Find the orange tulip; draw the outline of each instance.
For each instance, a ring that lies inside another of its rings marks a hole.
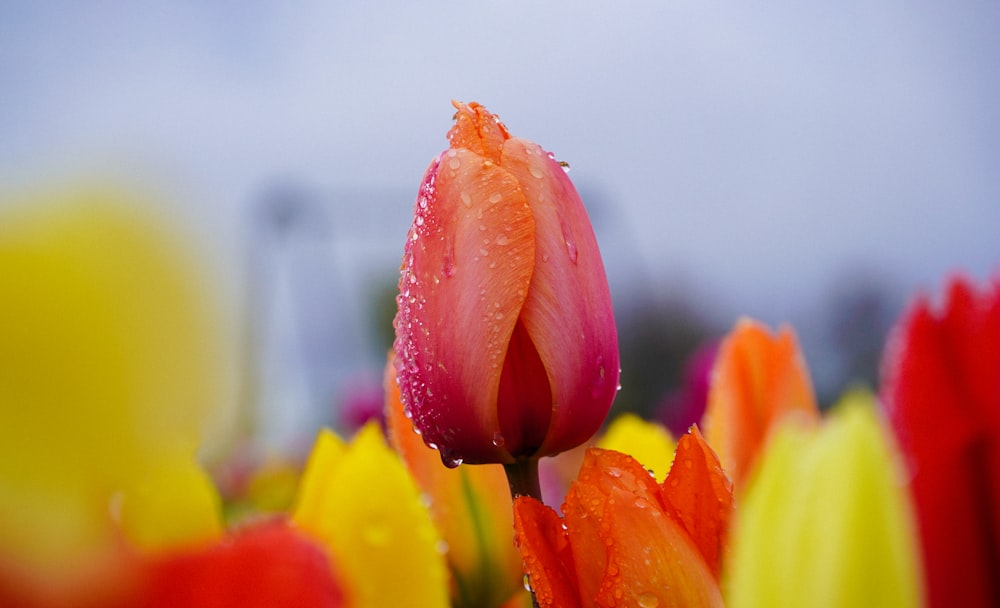
[[[509,463],[558,453],[583,443],[599,429],[615,395],[619,372],[617,337],[607,280],[594,235],[582,202],[560,164],[535,143],[511,136],[501,122],[477,103],[457,103],[456,123],[449,133],[450,147],[432,162],[423,179],[403,257],[396,319],[397,376],[406,410],[428,444],[439,449],[444,463]]]
[[[673,466],[661,485],[636,460],[623,453],[595,448],[589,450],[576,481],[572,484],[562,507],[564,518],[532,497],[516,498],[514,511],[516,539],[540,607],[664,606],[673,603],[689,606],[722,606],[718,577],[725,550],[725,540],[733,510],[732,486],[720,466],[717,458],[695,427],[680,440]]]
[[[707,441],[717,452],[724,468],[739,489],[752,469],[772,429],[787,416],[797,416],[804,424],[813,425],[819,421],[819,413],[807,368],[791,327],[782,327],[776,335],[757,322],[742,318],[722,342],[713,368],[707,408],[703,420]]]

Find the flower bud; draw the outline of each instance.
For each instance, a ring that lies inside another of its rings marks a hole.
[[[404,252],[395,322],[398,381],[407,413],[429,446],[439,448],[444,463],[505,463],[559,453],[583,443],[598,430],[616,394],[619,372],[617,336],[606,277],[593,231],[581,200],[559,162],[534,143],[512,136],[496,117],[477,104],[456,103],[456,123],[449,132],[450,148],[433,160],[423,179]]]

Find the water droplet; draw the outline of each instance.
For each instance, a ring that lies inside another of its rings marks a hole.
[[[505,439],[501,433],[498,431],[493,434],[492,442],[494,446],[499,447],[503,447],[505,444]]]
[[[460,168],[461,164],[461,160],[457,157],[453,157],[449,162],[449,166],[451,169],[456,170]]]
[[[503,319],[504,316],[502,312],[496,312],[494,316],[495,319],[499,320]]]
[[[570,239],[566,239],[565,243],[566,243],[567,250],[570,260],[574,264],[576,264],[578,259],[578,250],[575,244]]]
[[[422,215],[417,215],[415,219],[415,224],[418,226],[422,226],[424,223],[424,219]]]
[[[457,456],[451,448],[446,447],[442,447],[439,452],[443,463],[447,468],[456,468],[463,462],[462,458]]]
[[[508,238],[505,234],[501,234],[496,237],[495,241],[497,245],[503,246],[507,244],[508,242]]]
[[[460,193],[460,197],[463,203],[467,208],[471,208],[472,204],[472,200],[470,195],[464,191]]]
[[[551,257],[547,254],[543,254],[542,257],[542,261],[544,262],[548,262],[550,258]]]
[[[544,173],[541,168],[537,167],[536,165],[532,165],[529,170],[532,176],[540,179],[544,177]]]
[[[480,255],[484,257],[487,257],[489,254],[488,250],[484,248],[480,248],[479,251]]]
[[[647,592],[640,595],[637,599],[638,606],[641,608],[658,608],[660,604],[660,601],[658,597],[652,593]]]
[[[450,278],[455,275],[454,244],[450,242],[446,245],[443,261],[443,272],[446,278]]]
[[[502,200],[502,196],[500,192],[493,192],[489,197],[488,199],[491,204],[495,204],[500,202]]]

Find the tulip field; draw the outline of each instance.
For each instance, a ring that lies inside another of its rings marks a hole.
[[[245,484],[238,501],[217,469],[206,467],[203,450],[221,397],[219,336],[194,259],[154,218],[134,210],[120,190],[83,188],[46,194],[0,220],[0,608],[454,607],[458,608],[1000,606],[1000,277],[942,276],[932,292],[914,294],[883,347],[877,387],[845,386],[835,404],[821,408],[794,326],[771,327],[750,317],[734,318],[702,372],[707,392],[698,422],[676,436],[659,423],[611,408],[622,392],[618,329],[605,267],[587,209],[559,158],[513,132],[481,104],[455,102],[447,148],[433,159],[415,191],[411,228],[397,237],[401,256],[392,349],[386,353],[382,412],[353,435],[320,428],[305,458],[238,472]]]

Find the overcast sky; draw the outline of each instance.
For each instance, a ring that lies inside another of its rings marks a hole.
[[[103,171],[170,186],[167,198],[180,217],[195,218],[225,264],[239,263],[243,210],[269,180],[280,177],[320,189],[373,189],[404,192],[385,226],[401,244],[421,173],[446,143],[454,99],[479,101],[501,116],[513,133],[536,141],[572,166],[571,178],[600,203],[598,233],[612,235],[600,245],[621,271],[658,293],[688,286],[726,314],[752,314],[772,323],[815,304],[834,279],[859,268],[893,279],[902,289],[937,287],[947,272],[961,267],[980,279],[997,269],[1000,255],[1000,2],[845,2],[811,6],[798,2],[298,2],[159,0],[139,2],[0,2],[0,179],[9,185]]]

